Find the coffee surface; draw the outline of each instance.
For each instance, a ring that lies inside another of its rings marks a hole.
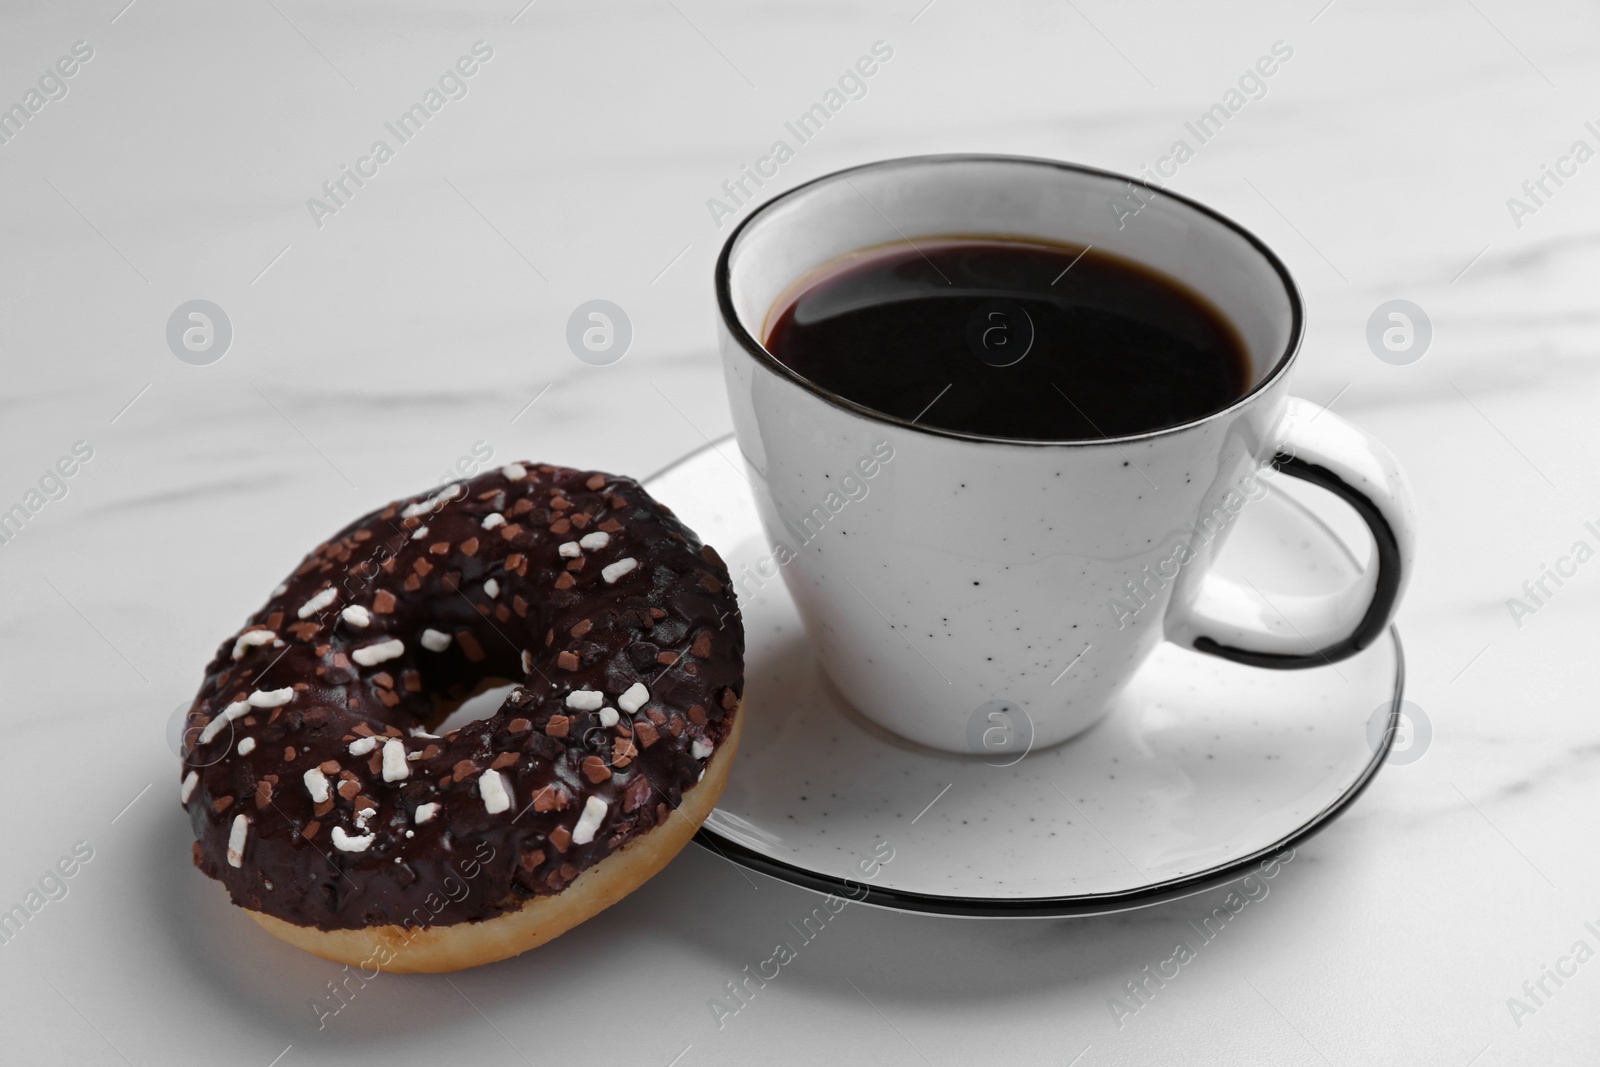
[[[1088,440],[1141,433],[1192,421],[1228,406],[1250,388],[1249,361],[1237,331],[1210,303],[1166,275],[1094,249],[999,239],[946,238],[885,245],[845,257],[774,307],[764,344],[776,359],[823,389],[885,414],[952,431],[1019,440]]]

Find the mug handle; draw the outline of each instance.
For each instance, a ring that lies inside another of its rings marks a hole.
[[[1258,667],[1292,669],[1329,665],[1359,653],[1382,635],[1392,619],[1413,567],[1415,527],[1413,496],[1408,482],[1388,450],[1370,435],[1311,401],[1290,397],[1271,464],[1277,470],[1330,491],[1350,505],[1367,524],[1376,546],[1372,562],[1352,588],[1334,593],[1265,595],[1253,587],[1212,574],[1203,578],[1196,596],[1186,602],[1173,601],[1166,628],[1168,639],[1221,658]]]

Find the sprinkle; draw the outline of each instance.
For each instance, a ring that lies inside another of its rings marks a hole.
[[[416,738],[437,739],[440,735],[428,732],[424,727],[418,726],[414,726],[409,729],[410,736]],[[416,756],[421,754],[412,754]]]
[[[561,557],[566,558],[578,558],[581,554],[581,547],[577,541],[567,541],[562,543],[558,547],[558,552]]]
[[[630,714],[637,712],[650,698],[649,691],[643,683],[636,682],[619,697],[617,703],[621,710]]]
[[[251,705],[248,701],[238,701],[230,705],[221,713],[204,727],[198,739],[198,744],[205,744],[213,741],[223,727],[246,713]]]
[[[506,520],[502,514],[495,512],[485,516],[481,522],[481,527],[486,530],[493,529],[499,526],[504,525]]]
[[[250,695],[247,702],[250,706],[258,708],[274,708],[287,704],[293,699],[295,690],[291,687],[286,687],[271,691],[257,690]]]
[[[337,597],[337,589],[331,586],[318,593],[302,605],[297,611],[297,615],[300,619],[304,619],[320,611],[332,603]]]
[[[610,540],[610,535],[602,531],[594,531],[584,536],[578,543],[585,550],[597,550],[605,548]]]
[[[504,779],[500,772],[491,769],[483,772],[478,779],[480,793],[488,813],[495,814],[508,810],[511,805],[511,798],[506,788]]]
[[[483,588],[486,594],[491,598],[497,598],[500,591],[499,583],[495,579],[491,578],[485,581]]]
[[[691,756],[699,761],[710,757],[714,751],[714,745],[697,739],[691,743]]]
[[[313,767],[304,773],[303,780],[309,794],[314,803],[319,804],[327,802],[330,797],[329,782],[323,771],[318,767]]]
[[[414,838],[415,834],[413,830],[407,829],[404,836],[408,839]],[[395,862],[397,863],[401,862],[401,857],[395,856]]]
[[[443,652],[448,648],[452,640],[451,635],[429,628],[423,631],[420,638],[421,645],[427,650],[433,652]]]
[[[401,517],[407,519],[424,514],[449,501],[456,498],[464,488],[463,483],[452,483],[433,496],[417,502],[402,510]]]
[[[419,825],[432,821],[441,806],[435,802],[430,802],[419,805],[416,809],[414,815],[414,821]]]
[[[571,833],[571,843],[582,845],[590,843],[608,811],[606,803],[596,796],[590,796],[586,800],[583,812]]]
[[[399,739],[391,738],[384,742],[382,761],[382,774],[386,783],[409,778],[410,772],[406,762],[406,752],[403,744]]]
[[[199,777],[196,771],[191,770],[183,780],[180,791],[180,798],[182,803],[186,804],[192,795],[199,781]]]
[[[371,615],[367,608],[357,605],[352,605],[343,609],[341,617],[346,623],[357,628],[365,628],[370,625]]]
[[[335,826],[332,831],[332,841],[336,848],[348,852],[365,852],[375,840],[375,835],[371,833],[360,835],[350,835],[343,827]]]
[[[599,720],[602,727],[609,728],[615,726],[619,721],[619,715],[616,709],[609,707],[603,707],[599,709]]]
[[[242,658],[246,648],[267,644],[277,639],[274,631],[262,629],[248,631],[239,635],[236,640],[232,654],[234,661]]]
[[[239,755],[247,755],[255,750],[257,742],[255,738],[247,736],[240,741],[237,747],[237,751]]]
[[[351,743],[348,749],[350,755],[358,757],[366,755],[373,751],[377,744],[377,738],[373,736],[368,736]]]
[[[514,481],[519,481],[526,477],[527,471],[525,467],[518,463],[513,463],[505,466],[501,469],[501,473],[507,480]]]
[[[602,707],[604,700],[604,694],[591,690],[579,690],[568,693],[565,699],[565,706],[580,710],[596,710]]]
[[[413,540],[418,540],[426,536],[429,532],[429,528],[426,526],[420,526],[412,533],[411,538]]]
[[[607,584],[613,584],[620,578],[634,570],[637,566],[637,561],[631,557],[626,557],[611,564],[602,569],[602,577]]]
[[[272,594],[273,597],[277,597],[282,595],[288,590],[288,584],[285,582],[281,582],[274,590]]]
[[[398,639],[391,639],[387,641],[353,650],[350,654],[350,658],[359,665],[369,667],[397,658],[404,653],[404,643]]]
[[[236,869],[241,867],[249,826],[247,817],[243,814],[238,814],[232,824],[227,851],[227,862]]]
[[[528,650],[521,651],[521,663],[524,674],[532,674],[534,667],[534,663],[532,655]]]
[[[375,815],[377,811],[376,807],[362,809],[356,813],[355,819],[358,829],[366,830],[366,825],[370,818]]]

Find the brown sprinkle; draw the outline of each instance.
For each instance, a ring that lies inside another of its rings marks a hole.
[[[575,671],[579,669],[580,663],[578,656],[570,651],[562,651],[557,658],[557,664],[560,669],[571,671]]]
[[[460,546],[460,550],[463,555],[470,557],[475,555],[479,547],[479,542],[478,538],[474,536],[463,542]]]
[[[581,765],[581,769],[585,776],[593,783],[600,783],[612,777],[612,771],[599,756],[592,755],[585,758]]]
[[[373,596],[372,611],[377,614],[387,614],[392,612],[396,604],[396,599],[392,593],[387,590],[378,590]]]
[[[571,628],[569,632],[573,638],[581,638],[587,634],[593,627],[592,620],[585,618]]]
[[[695,640],[691,648],[691,654],[703,659],[710,657],[712,641],[710,631],[703,631]]]
[[[520,757],[517,753],[505,752],[497,755],[491,764],[491,768],[497,770],[514,765],[518,762]]]
[[[457,643],[470,662],[482,662],[485,658],[484,650],[472,632],[465,629],[459,629],[454,633]]]
[[[557,827],[549,834],[549,842],[559,853],[565,853],[570,845],[571,839],[570,831],[563,827]]]
[[[551,737],[563,738],[568,736],[570,725],[570,719],[564,715],[558,714],[552,716],[547,723],[544,732]]]
[[[518,733],[525,732],[531,729],[531,721],[525,718],[517,718],[510,721],[507,728],[509,733]]]

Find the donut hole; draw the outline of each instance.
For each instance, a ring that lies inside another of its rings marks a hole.
[[[473,722],[489,719],[496,715],[509,695],[520,683],[500,677],[490,677],[480,681],[471,695],[451,708],[447,708],[444,718],[428,732],[444,736]]]

